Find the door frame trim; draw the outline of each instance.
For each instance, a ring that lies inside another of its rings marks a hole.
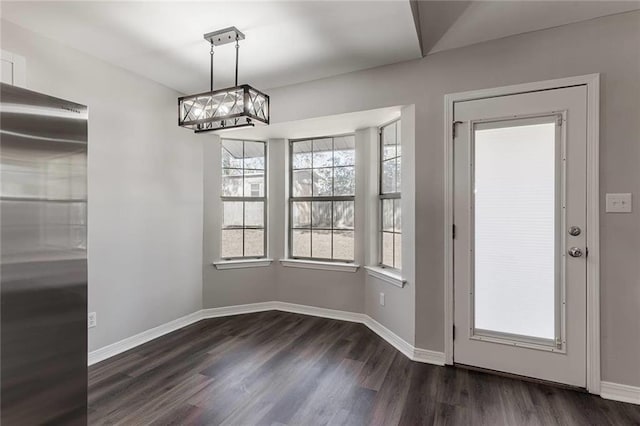
[[[445,191],[444,195],[445,217],[444,231],[445,261],[444,277],[445,281],[444,303],[445,311],[445,364],[453,365],[454,354],[453,329],[454,323],[454,257],[452,231],[453,227],[453,175],[454,171],[453,156],[454,104],[458,102],[563,88],[583,85],[587,87],[587,243],[588,250],[587,265],[587,307],[586,388],[590,393],[600,394],[601,383],[600,362],[600,296],[599,197],[599,122],[600,74],[586,75],[471,91],[448,94],[444,97],[445,112],[444,117],[445,135],[444,146],[445,174],[444,179]]]

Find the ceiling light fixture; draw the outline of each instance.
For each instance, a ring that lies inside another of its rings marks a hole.
[[[203,38],[210,43],[210,91],[203,93],[181,97],[178,100],[179,126],[191,129],[197,133],[251,126],[260,123],[269,124],[269,96],[248,85],[238,85],[238,69],[239,41],[245,38],[244,34],[234,27],[230,27],[225,29],[205,34]],[[214,47],[234,42],[236,49],[235,76],[235,86],[223,89],[213,90],[213,63]]]

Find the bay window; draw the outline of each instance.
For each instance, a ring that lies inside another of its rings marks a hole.
[[[289,214],[290,219],[289,240],[289,257],[295,259],[353,262],[355,238],[354,223],[355,197],[355,139],[353,135],[328,137],[290,141],[290,183]]]

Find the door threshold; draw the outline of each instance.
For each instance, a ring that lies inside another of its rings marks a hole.
[[[576,391],[583,393],[588,393],[586,388],[566,384],[557,382],[540,379],[536,378],[509,373],[497,370],[488,369],[480,367],[457,363],[454,362],[454,367],[487,374],[533,383],[538,384],[556,387],[557,388]]]

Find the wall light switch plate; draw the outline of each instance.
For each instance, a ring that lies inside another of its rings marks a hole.
[[[379,302],[381,306],[384,306],[385,304],[385,294],[381,292],[379,295]]]
[[[90,312],[88,315],[88,328],[92,328],[97,326],[97,316],[96,312]]]
[[[606,193],[606,213],[632,213],[632,193]]]

